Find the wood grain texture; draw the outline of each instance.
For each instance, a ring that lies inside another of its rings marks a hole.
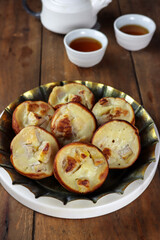
[[[154,116],[154,120],[159,130],[160,130],[159,114],[158,113],[160,109],[160,102],[156,100],[159,99],[159,93],[156,89],[160,89],[160,78],[159,80],[160,72],[160,60],[159,56],[160,48],[159,40],[160,30],[160,24],[159,19],[160,5],[158,0],[153,2],[155,3],[153,5],[151,1],[140,0],[142,1],[134,0],[130,1],[124,0],[120,0],[120,6],[122,15],[129,12],[134,12],[145,15],[152,18],[156,22],[157,28],[152,40],[148,47],[140,51],[136,52],[132,52],[132,57],[136,72],[136,75],[143,101],[144,106],[149,113]]]
[[[7,239],[11,240],[12,239],[16,239],[18,240],[25,239],[29,240],[32,239],[33,223],[33,211],[25,207],[14,199],[6,192],[2,186],[1,184],[0,187],[0,198],[1,202],[0,215],[0,239],[4,240]]]
[[[41,45],[41,26],[39,20],[32,17],[27,14],[22,7],[21,0],[16,1],[14,0],[6,1],[2,0],[0,4],[0,19],[1,17],[0,26],[0,47],[1,51],[0,58],[0,87],[1,85],[0,91],[1,99],[0,106],[0,110],[7,106],[7,105],[21,94],[26,91],[35,87],[39,84],[40,55]]]
[[[41,26],[39,21],[27,15],[21,5],[21,0],[16,1],[14,0],[4,1],[0,1],[0,72],[0,111],[24,92],[38,85],[39,85],[40,54],[41,46]],[[26,207],[25,207],[12,198],[0,185],[0,200],[1,204],[0,213],[0,239],[15,239],[19,240],[23,239],[32,240],[33,222],[33,216],[34,212]]]

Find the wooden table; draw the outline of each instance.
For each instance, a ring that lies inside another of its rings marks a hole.
[[[0,0],[0,112],[11,102],[17,98],[20,94],[41,84],[64,80],[73,80],[78,79],[104,83],[127,93],[144,106],[154,120],[160,131],[160,103],[159,99],[160,93],[160,25],[159,17],[160,5],[158,0],[153,1],[151,0],[115,0],[106,8],[99,13],[98,20],[101,26],[100,30],[108,36],[109,44],[105,55],[102,62],[98,65],[94,67],[86,69],[80,68],[72,64],[68,59],[65,52],[63,44],[63,35],[59,35],[46,30],[37,19],[27,14],[22,7],[21,0]],[[21,204],[9,195],[0,184],[0,239],[5,240],[32,240],[50,239],[59,240],[63,239],[68,240],[76,239],[81,240],[105,240],[125,239],[134,240],[156,240],[160,239],[160,206],[159,201],[160,197],[159,184],[160,182],[159,167],[153,180],[145,192],[136,200],[124,208],[104,216],[89,219],[73,220],[63,219],[51,217],[35,212]],[[123,49],[116,43],[113,28],[113,22],[119,16],[128,13],[137,13],[146,15],[152,18],[157,24],[157,29],[151,43],[146,49],[136,52],[130,52]],[[34,10],[40,10],[41,6],[39,1],[34,0],[29,2]]]

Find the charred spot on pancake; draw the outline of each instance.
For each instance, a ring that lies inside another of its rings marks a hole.
[[[105,148],[102,150],[104,155],[105,155],[106,159],[108,160],[111,155],[111,149],[107,148]]]
[[[77,102],[81,103],[82,101],[81,97],[77,95],[73,95],[75,96],[70,100],[73,102]]]
[[[48,152],[49,148],[49,143],[46,143],[45,147],[43,149],[43,153],[46,154]]]
[[[83,153],[81,153],[81,156],[83,159],[87,157],[88,156]]]
[[[16,134],[20,132],[19,131],[26,127],[31,125],[38,126],[50,132],[51,131],[50,126],[51,117],[52,117],[54,113],[54,109],[48,103],[41,101],[25,101],[17,106],[13,113],[12,118],[12,127]]]
[[[92,111],[96,118],[99,126],[111,120],[118,119],[124,120],[130,122],[131,124],[135,124],[135,116],[134,111],[132,107],[124,98],[104,97],[103,97],[95,104],[92,110]]]
[[[49,109],[49,105],[45,104],[47,103],[43,104],[45,103],[40,103],[40,107],[45,111],[48,111]]]
[[[70,121],[68,117],[69,116],[66,116],[58,122],[57,127],[57,131],[61,133],[63,135],[61,136],[67,137],[71,137],[72,135],[72,129]]]
[[[54,163],[54,174],[59,183],[67,189],[74,192],[81,193],[87,193],[91,192],[95,190],[101,186],[105,180],[108,174],[108,163],[105,157],[101,151],[97,147],[93,145],[79,142],[74,142],[76,143],[71,143],[66,145],[59,150],[55,158]]]
[[[39,105],[35,103],[32,103],[28,104],[28,111],[34,112],[35,111],[39,108]]]
[[[92,109],[93,106],[95,101],[94,100],[94,95],[88,87],[82,84],[78,83],[69,83],[62,86],[55,86],[50,94],[48,101],[51,106],[55,109],[60,108],[58,107],[69,102],[75,102],[80,103],[89,109]]]
[[[69,172],[73,170],[75,167],[77,162],[73,157],[69,156],[67,156],[67,161],[66,162],[67,164],[66,165],[65,172]]]
[[[97,166],[98,166],[104,163],[102,160],[96,160],[95,162],[94,160],[94,165]],[[105,155],[104,154],[104,156],[105,156]],[[107,159],[107,158],[106,157],[106,159]]]
[[[85,186],[83,187],[89,188],[89,180],[85,179],[77,179],[77,184],[80,185]]]
[[[113,117],[118,117],[122,115],[126,116],[128,114],[128,110],[120,108],[121,107],[116,107],[113,113]]]
[[[51,129],[52,133],[58,140],[62,146],[72,142],[81,141],[86,142],[90,142],[91,139],[94,132],[96,128],[96,121],[94,115],[85,107],[83,105],[76,102],[70,102],[68,103],[63,105],[59,108],[56,111],[51,121]]]
[[[99,100],[100,105],[104,105],[108,104],[108,100],[105,98],[103,98]]]

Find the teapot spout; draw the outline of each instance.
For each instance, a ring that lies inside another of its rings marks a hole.
[[[112,0],[91,0],[94,13],[97,14],[100,10],[109,5],[110,2],[112,2]]]

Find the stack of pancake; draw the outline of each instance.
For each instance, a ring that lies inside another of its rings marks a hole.
[[[103,97],[95,104],[95,97],[91,90],[84,85],[77,83],[69,83],[63,86],[58,86],[54,87],[48,99],[48,103],[41,101],[26,101],[17,106],[13,113],[12,122],[12,126],[16,134],[11,143],[11,161],[15,169],[21,174],[33,179],[40,179],[54,175],[61,185],[70,191],[78,193],[87,193],[92,192],[98,188],[103,184],[107,177],[109,169],[118,169],[127,168],[133,164],[138,158],[140,151],[140,139],[138,130],[135,126],[135,115],[132,107],[124,98]]]

